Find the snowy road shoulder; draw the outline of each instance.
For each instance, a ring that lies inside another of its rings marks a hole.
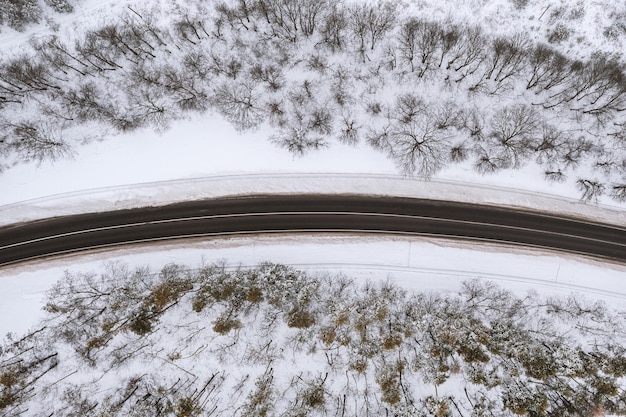
[[[573,256],[563,256],[515,248],[508,250],[498,246],[482,245],[477,250],[473,244],[435,240],[353,236],[294,236],[216,239],[198,239],[182,243],[160,243],[130,246],[113,250],[70,256],[52,261],[33,262],[0,270],[0,293],[4,295],[0,308],[0,333],[24,331],[34,324],[41,315],[45,292],[68,270],[75,272],[103,271],[104,262],[123,262],[132,267],[146,265],[156,270],[171,262],[190,265],[206,264],[225,259],[234,265],[253,266],[262,261],[278,262],[313,271],[341,272],[356,278],[375,281],[389,279],[406,288],[456,291],[463,280],[478,278],[506,284],[506,288],[517,293],[535,290],[545,295],[584,294],[589,298],[602,300],[614,307],[622,306],[626,300],[626,288],[623,279],[626,274],[626,266],[583,260]]]
[[[327,173],[277,173],[273,174],[251,174],[212,176],[197,178],[123,185],[53,195],[0,206],[0,226],[8,224],[58,216],[162,205],[185,201],[230,196],[260,194],[295,194],[300,193],[323,194],[347,194],[389,196],[444,200],[511,207],[572,216],[619,225],[626,224],[626,211],[617,206],[586,204],[578,200],[540,193],[487,185],[479,185],[450,180],[430,180],[408,179],[399,175]]]

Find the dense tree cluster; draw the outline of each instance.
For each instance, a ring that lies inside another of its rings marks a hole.
[[[240,130],[253,129],[267,122],[276,130],[270,140],[298,155],[327,146],[336,140],[353,145],[363,140],[389,155],[404,173],[430,177],[449,164],[470,160],[478,172],[487,173],[509,168],[519,168],[532,161],[544,167],[547,180],[563,181],[572,175],[579,184],[600,183],[602,187],[583,188],[583,200],[592,200],[606,192],[620,202],[626,178],[626,153],[624,149],[624,116],[626,108],[626,78],[620,58],[598,53],[583,61],[569,58],[550,45],[533,42],[524,35],[496,36],[469,24],[402,15],[394,2],[371,4],[317,0],[241,0],[214,4],[173,5],[168,11],[128,9],[122,16],[77,34],[73,43],[56,36],[33,40],[30,48],[0,61],[0,153],[9,164],[15,158],[40,161],[68,154],[71,142],[82,139],[80,126],[104,126],[117,131],[129,131],[146,125],[162,129],[185,112],[215,109]],[[592,168],[594,172],[579,176],[579,165]]]
[[[39,22],[42,18],[47,10],[43,9],[37,0],[0,0],[0,25],[5,24],[14,29],[20,31],[24,30],[28,25]],[[71,3],[66,0],[44,0],[44,4],[54,11],[60,13],[71,13],[74,9]]]
[[[229,268],[224,264],[214,264],[192,270],[180,265],[168,265],[156,274],[144,267],[133,270],[119,264],[110,265],[105,274],[68,274],[51,290],[45,309],[49,314],[36,330],[20,338],[10,335],[0,347],[0,416],[44,412],[58,416],[196,416],[229,414],[244,416],[348,415],[441,416],[581,416],[626,413],[626,359],[624,313],[612,313],[603,304],[574,298],[544,298],[532,293],[520,298],[488,282],[466,281],[457,294],[411,293],[389,283],[359,285],[344,276],[313,276],[286,266],[266,263],[252,269]]]

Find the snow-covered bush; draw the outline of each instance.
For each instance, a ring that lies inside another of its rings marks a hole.
[[[61,13],[71,13],[75,10],[74,9],[71,3],[70,3],[66,0],[44,0],[45,4],[46,4],[51,7],[54,11]]]
[[[626,372],[624,320],[602,304],[571,296],[566,298],[542,298],[532,293],[519,297],[495,285],[475,280],[464,283],[458,293],[408,292],[387,282],[358,285],[346,276],[312,275],[283,265],[266,263],[250,269],[231,268],[225,262],[192,269],[179,265],[168,265],[156,274],[146,267],[132,270],[121,264],[110,265],[103,274],[67,274],[51,291],[45,308],[48,315],[37,329],[22,337],[9,335],[0,346],[0,414],[15,415],[21,410],[69,415],[143,416],[156,414],[170,416],[234,413],[239,416],[280,415],[413,415],[486,416],[494,414],[510,417],[517,415],[590,415],[600,410],[622,416],[626,411],[623,401]]]
[[[37,1],[38,0],[0,0],[0,24],[6,22],[10,28],[22,31],[29,24],[38,22],[42,16],[42,11]]]

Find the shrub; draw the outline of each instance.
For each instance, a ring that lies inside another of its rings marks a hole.
[[[569,39],[571,31],[565,24],[559,23],[548,34],[548,42],[558,44]]]
[[[66,0],[44,0],[44,2],[54,10],[57,12],[62,13],[70,13],[74,11],[73,6]]]
[[[517,10],[521,10],[525,8],[527,5],[529,0],[511,0],[512,3]]]

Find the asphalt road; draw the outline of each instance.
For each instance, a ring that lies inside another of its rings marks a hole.
[[[431,236],[468,239],[477,242],[486,241],[545,248],[626,263],[626,226],[619,227],[576,219],[494,207],[442,201],[386,197],[315,195],[269,196],[262,196],[218,199],[187,202],[165,206],[60,217],[0,228],[0,266],[46,256],[122,244],[188,237],[290,232],[356,232]]]

